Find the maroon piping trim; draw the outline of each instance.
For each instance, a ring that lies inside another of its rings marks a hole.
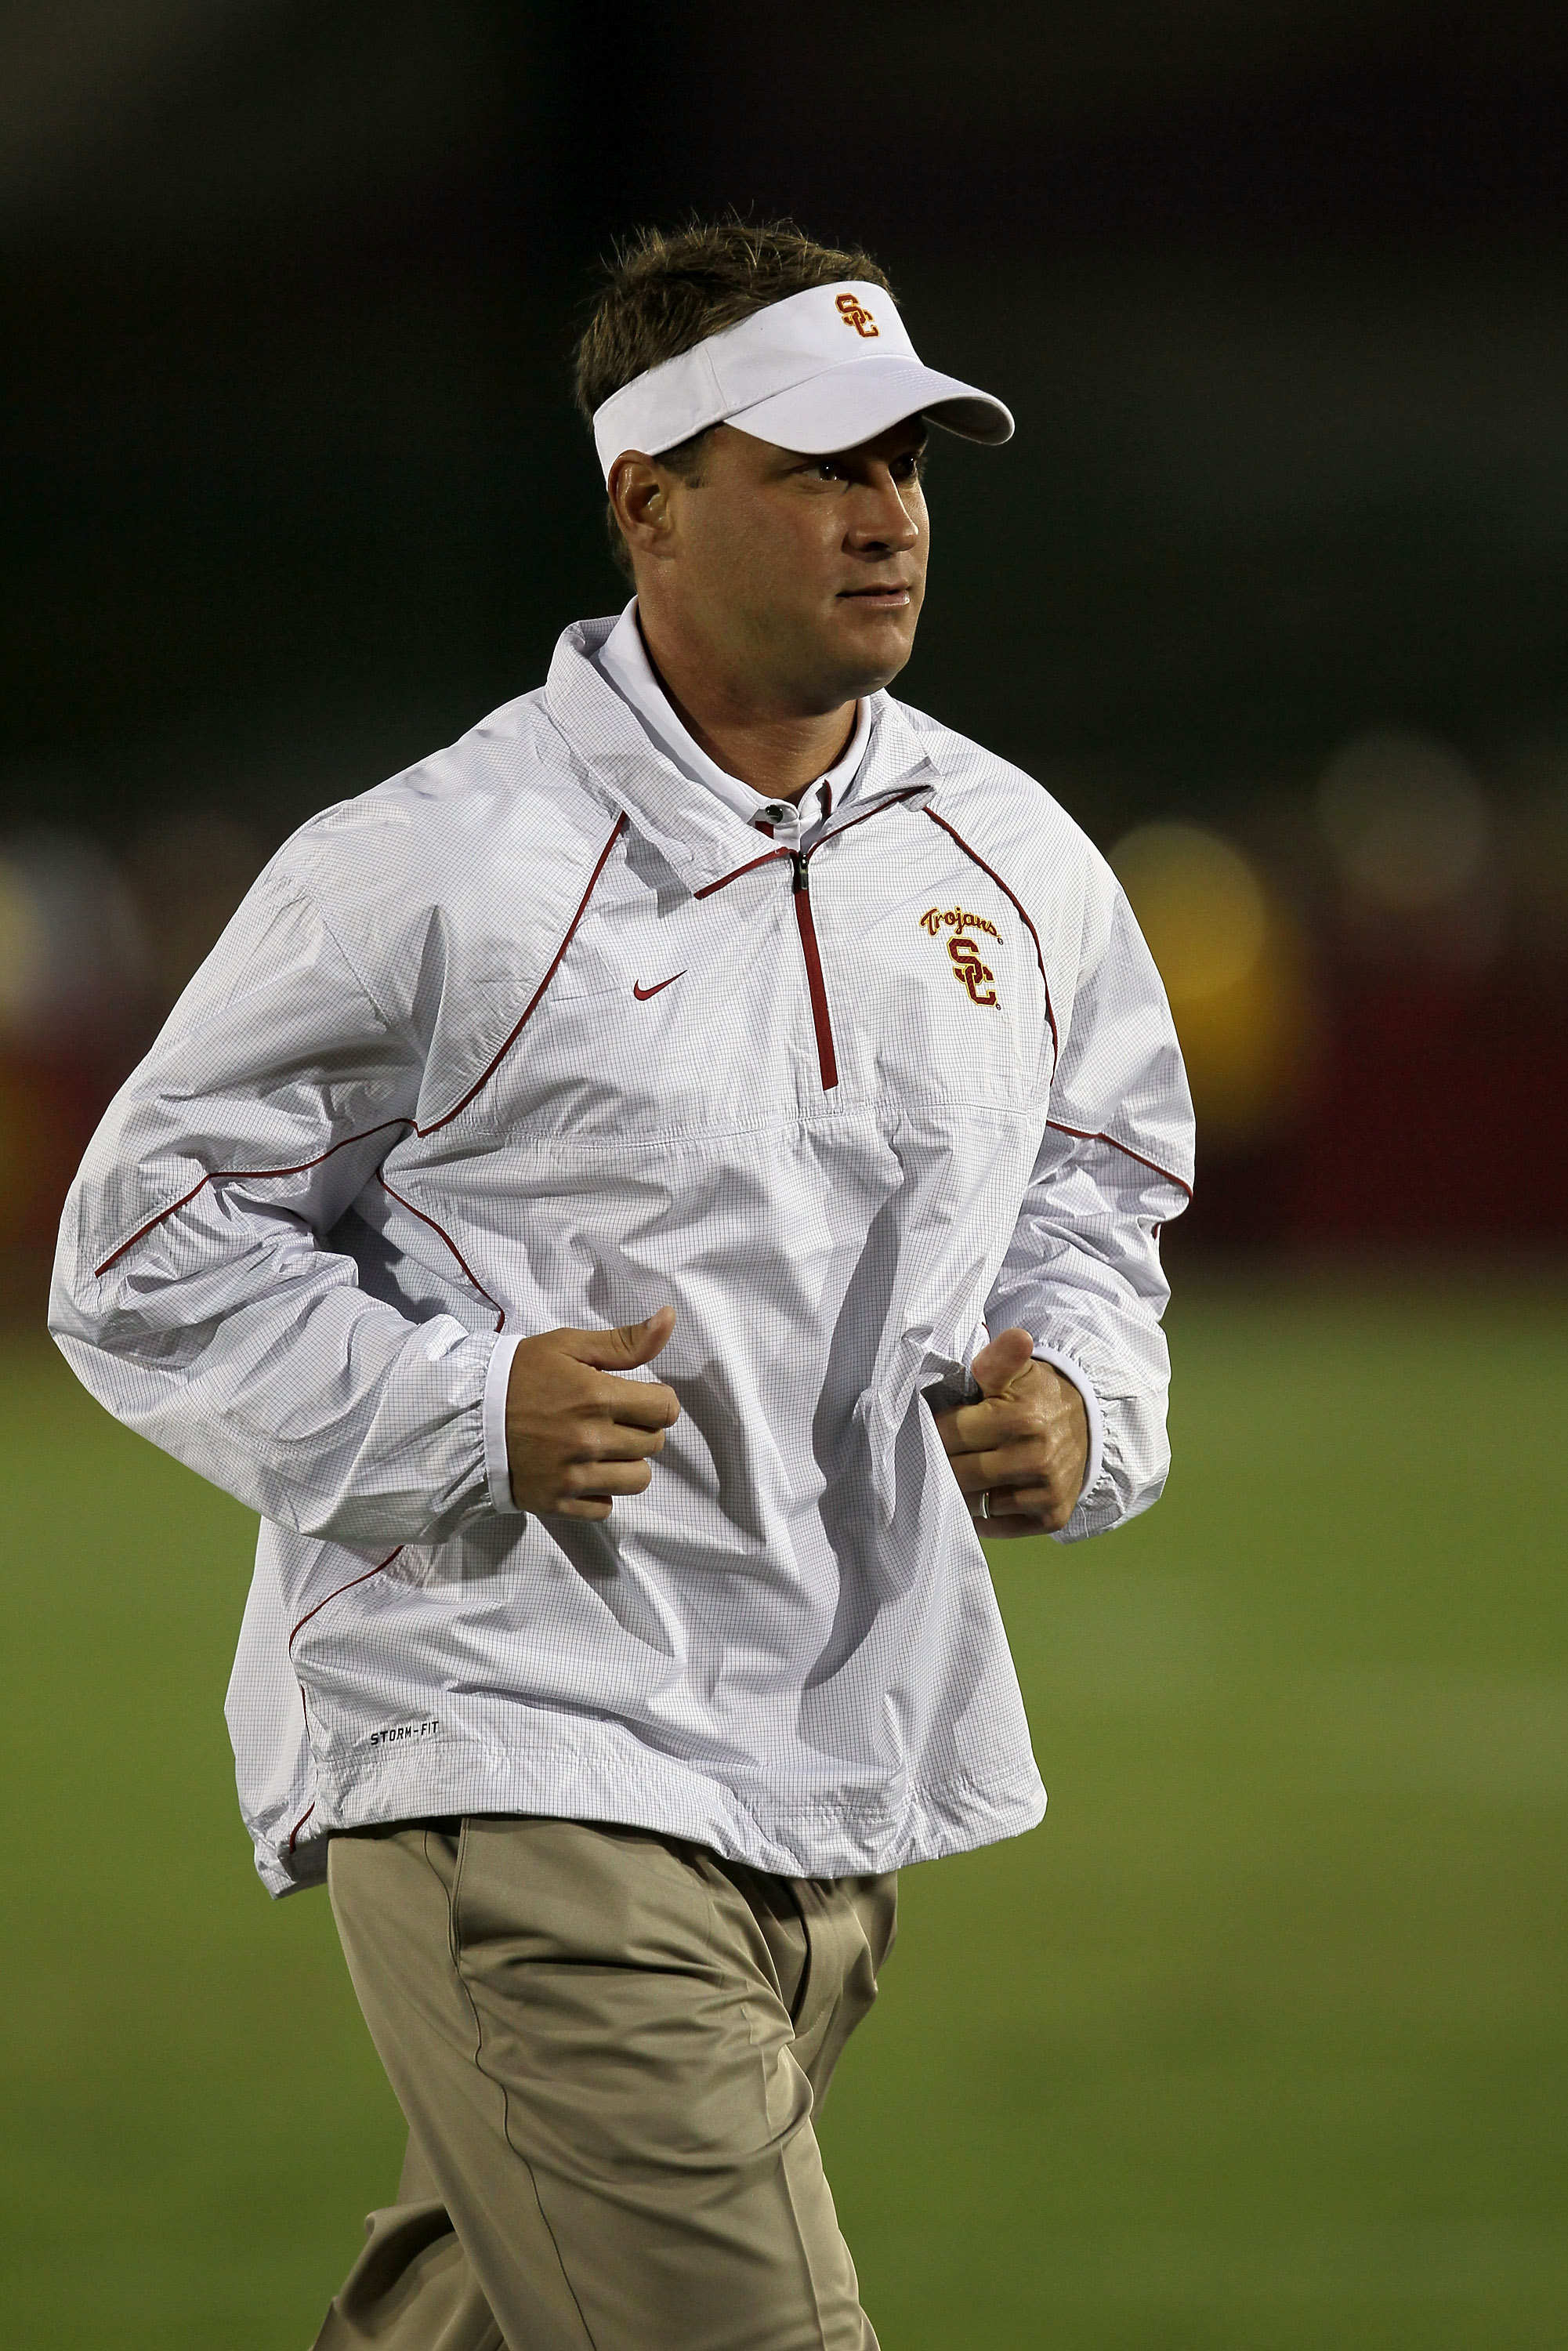
[[[703,898],[768,862],[787,860],[797,866],[798,877],[793,897],[806,971],[823,1092],[831,1091],[838,1083],[836,1053],[817,935],[808,893],[800,884],[804,867],[822,846],[888,808],[916,796],[925,787],[916,786],[884,799],[817,841],[810,849],[798,853],[785,847],[769,851],[693,893],[695,898]],[[772,836],[772,826],[759,823],[758,829]]]
[[[805,965],[818,1052],[821,1080],[824,1092],[837,1087],[836,1052],[818,942],[808,888],[797,887],[792,894]]]
[[[296,1624],[289,1635],[287,1646],[290,1655],[298,1635],[315,1615],[338,1597],[383,1572],[401,1555],[403,1545],[400,1544],[372,1567],[336,1588],[303,1615]]]
[[[917,795],[925,787],[916,786],[897,794],[890,794],[860,815],[837,827],[833,832],[823,836],[803,853],[809,861],[817,852],[857,825],[881,813],[883,810]],[[764,853],[693,893],[695,898],[704,898],[744,874],[777,859],[793,859],[795,852],[784,847]],[[773,828],[759,821],[757,828],[772,837]]]
[[[888,795],[874,805],[840,825],[831,833],[822,835],[805,854],[809,858],[860,824],[880,814],[887,808],[897,805],[924,790],[926,787],[917,786],[898,793]]]
[[[1006,882],[964,839],[953,825],[928,807],[923,812],[952,837],[963,852],[1002,889],[1025,924],[1033,941],[1046,994],[1046,1008],[1056,1056],[1060,1053],[1059,1038],[1040,943],[1035,927],[1024,906]],[[1116,1149],[1181,1190],[1189,1201],[1193,1191],[1184,1180],[1106,1134],[1083,1132],[1048,1119],[1048,1126],[1079,1139],[1102,1142]]]
[[[497,1313],[496,1332],[501,1332],[506,1319],[506,1311],[487,1290],[471,1269],[452,1238],[435,1219],[418,1209],[387,1182],[382,1172],[377,1170],[377,1180],[389,1196],[410,1214],[435,1232],[453,1256],[469,1283]]]
[[[382,1573],[399,1556],[403,1546],[400,1544],[375,1566],[334,1590],[298,1620],[288,1636],[287,1650],[290,1656],[297,1635],[311,1619],[333,1600]],[[291,1855],[294,1852],[299,1834],[316,1808],[314,1799],[291,1829],[286,1849]],[[308,1729],[308,1708],[304,1687],[300,1685],[302,1713]]]
[[[452,1122],[469,1105],[499,1068],[549,987],[574,936],[606,862],[629,820],[623,811],[618,819],[597,861],[581,898],[549,967],[514,1028],[490,1062],[455,1107],[426,1127],[413,1129],[420,1137],[434,1134]]]
[[[422,1139],[441,1130],[468,1107],[502,1064],[552,981],[580,924],[604,866],[628,820],[622,811],[599,857],[576,911],[549,967],[514,1028],[494,1057],[455,1107],[424,1127],[409,1118],[388,1121],[343,1138],[312,1158],[288,1166],[244,1170],[226,1169],[208,1171],[191,1189],[149,1219],[93,1270],[99,1279],[147,1234],[197,1196],[209,1183],[269,1180],[308,1171],[345,1147],[395,1127],[405,1126]],[[481,1284],[474,1284],[488,1299]]]
[[[1005,893],[1028,929],[1034,945],[1046,998],[1046,1010],[1053,1045],[1053,1061],[1060,1057],[1060,1040],[1040,942],[1034,925],[1019,899],[999,874],[973,849],[953,825],[928,807],[922,811],[950,836],[959,847]]]
[[[199,1195],[208,1184],[216,1181],[266,1180],[304,1172],[321,1164],[339,1150],[388,1130],[414,1123],[400,1117],[340,1139],[319,1155],[291,1165],[263,1169],[209,1171],[189,1191],[149,1219],[94,1270],[95,1278],[102,1275],[145,1235]]]
[[[695,898],[704,898],[744,874],[768,862],[784,859],[792,859],[793,852],[785,848],[778,848],[764,853],[714,882],[701,887],[693,893]]]
[[[1181,1190],[1189,1202],[1193,1196],[1192,1187],[1178,1176],[1121,1143],[1108,1134],[1078,1130],[1049,1119],[1048,1127],[1072,1136],[1076,1139],[1099,1142],[1116,1149]]]

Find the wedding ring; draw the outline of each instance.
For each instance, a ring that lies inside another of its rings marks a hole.
[[[990,1498],[988,1489],[983,1489],[980,1498],[980,1516],[985,1519],[988,1519],[991,1515],[990,1507]]]

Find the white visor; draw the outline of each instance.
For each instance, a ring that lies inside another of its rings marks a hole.
[[[972,441],[999,443],[1010,438],[1015,426],[1009,411],[991,395],[921,363],[890,296],[878,287],[846,281],[807,290],[766,308],[636,378],[604,402],[592,416],[596,446],[606,481],[618,456],[632,450],[653,457],[721,422],[790,451],[819,455],[853,447],[917,413]]]

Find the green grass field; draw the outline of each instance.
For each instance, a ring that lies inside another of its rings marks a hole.
[[[1124,1534],[1082,1548],[998,1546],[996,1568],[1052,1804],[1045,1828],[1019,1843],[905,1875],[903,1932],[878,2013],[846,2060],[822,2126],[831,2172],[885,2351],[1506,2351],[1568,2343],[1568,1351],[1562,1283],[1361,1290],[1348,1279],[1194,1290],[1175,1313],[1176,1471],[1162,1508]],[[323,1896],[267,1904],[235,1811],[221,1701],[247,1574],[247,1517],[98,1414],[44,1345],[16,1341],[1,1353],[8,1892],[1,1945],[0,2337],[5,2351],[302,2351],[399,2162],[400,2124],[350,1993]]]

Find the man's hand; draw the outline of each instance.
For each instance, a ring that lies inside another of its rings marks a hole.
[[[508,1377],[506,1414],[507,1456],[513,1499],[521,1510],[601,1520],[611,1513],[613,1496],[642,1492],[651,1481],[650,1457],[663,1449],[665,1430],[679,1417],[679,1402],[670,1387],[618,1376],[646,1364],[664,1347],[675,1324],[674,1310],[665,1306],[639,1325],[606,1330],[562,1328],[523,1341],[515,1351]]]
[[[959,1486],[986,1538],[1035,1535],[1064,1527],[1079,1497],[1088,1454],[1088,1422],[1080,1390],[1052,1367],[1033,1360],[1030,1334],[1017,1327],[1001,1332],[975,1356],[971,1368],[982,1400],[936,1416],[936,1423]],[[981,1518],[981,1497],[989,1493],[989,1515]]]

